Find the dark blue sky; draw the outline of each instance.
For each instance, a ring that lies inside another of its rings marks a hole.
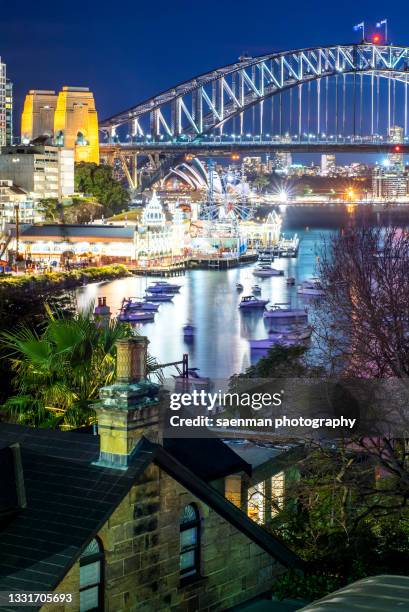
[[[402,0],[394,0],[393,13],[385,14],[386,2],[363,0],[356,2],[307,1],[247,0],[209,0],[202,2],[183,0],[168,1],[114,0],[94,2],[87,0],[39,0],[35,2],[24,0],[0,0],[0,55],[7,64],[9,77],[15,82],[17,109],[20,110],[23,96],[29,88],[58,88],[65,84],[91,87],[95,95],[100,119],[120,111],[155,93],[206,70],[232,62],[244,51],[254,55],[274,50],[356,40],[360,37],[352,31],[352,26],[363,19],[370,25],[385,17],[390,19],[390,38],[396,43],[409,43],[407,28],[409,13],[408,4]]]

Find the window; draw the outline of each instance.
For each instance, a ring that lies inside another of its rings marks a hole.
[[[97,539],[93,539],[83,552],[80,558],[80,612],[99,611],[103,610],[103,563],[104,555],[102,546]]]
[[[249,517],[254,521],[260,524],[264,523],[265,494],[265,482],[261,482],[248,489],[248,504],[247,513]]]
[[[193,504],[189,504],[184,508],[180,523],[180,575],[182,579],[198,575],[200,570],[200,517],[197,507]]]
[[[285,476],[284,472],[280,472],[271,478],[271,516],[274,518],[284,507],[285,483]]]

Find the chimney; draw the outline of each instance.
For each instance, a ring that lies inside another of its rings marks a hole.
[[[148,338],[141,336],[136,336],[118,340],[116,344],[117,352],[117,370],[115,383],[100,389],[100,401],[96,407],[98,431],[100,438],[100,456],[96,464],[117,469],[126,469],[130,462],[136,446],[143,435],[153,441],[157,441],[159,432],[159,400],[160,386],[151,382],[147,378],[147,352]]]
[[[94,318],[98,326],[98,327],[102,327],[106,328],[109,326],[111,315],[110,307],[106,303],[106,297],[98,297],[98,304],[95,308],[94,313]]]

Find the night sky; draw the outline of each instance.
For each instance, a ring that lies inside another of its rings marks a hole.
[[[98,112],[101,119],[135,104],[147,97],[190,77],[213,68],[234,62],[243,51],[255,55],[275,50],[359,40],[359,33],[352,32],[352,26],[363,19],[372,27],[378,19],[389,17],[390,39],[397,44],[409,43],[407,29],[409,10],[407,3],[400,0],[393,2],[393,13],[385,14],[385,2],[366,0],[350,3],[317,2],[260,0],[256,2],[239,0],[211,0],[196,2],[184,0],[147,2],[125,0],[92,2],[88,0],[70,1],[40,0],[36,2],[1,0],[0,55],[7,64],[8,75],[15,84],[17,127],[23,97],[28,89],[58,89],[63,85],[89,86],[95,94]]]

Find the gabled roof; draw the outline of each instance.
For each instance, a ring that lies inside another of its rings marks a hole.
[[[227,500],[189,467],[183,464],[168,450],[143,438],[135,449],[131,464],[126,471],[105,468],[92,464],[99,457],[99,437],[95,435],[40,429],[33,429],[11,424],[0,424],[0,447],[19,442],[21,450],[27,505],[0,533],[0,591],[53,591],[90,542],[112,514],[133,485],[137,477],[153,462],[271,555],[285,565],[296,568],[302,568],[303,562],[285,546]]]

